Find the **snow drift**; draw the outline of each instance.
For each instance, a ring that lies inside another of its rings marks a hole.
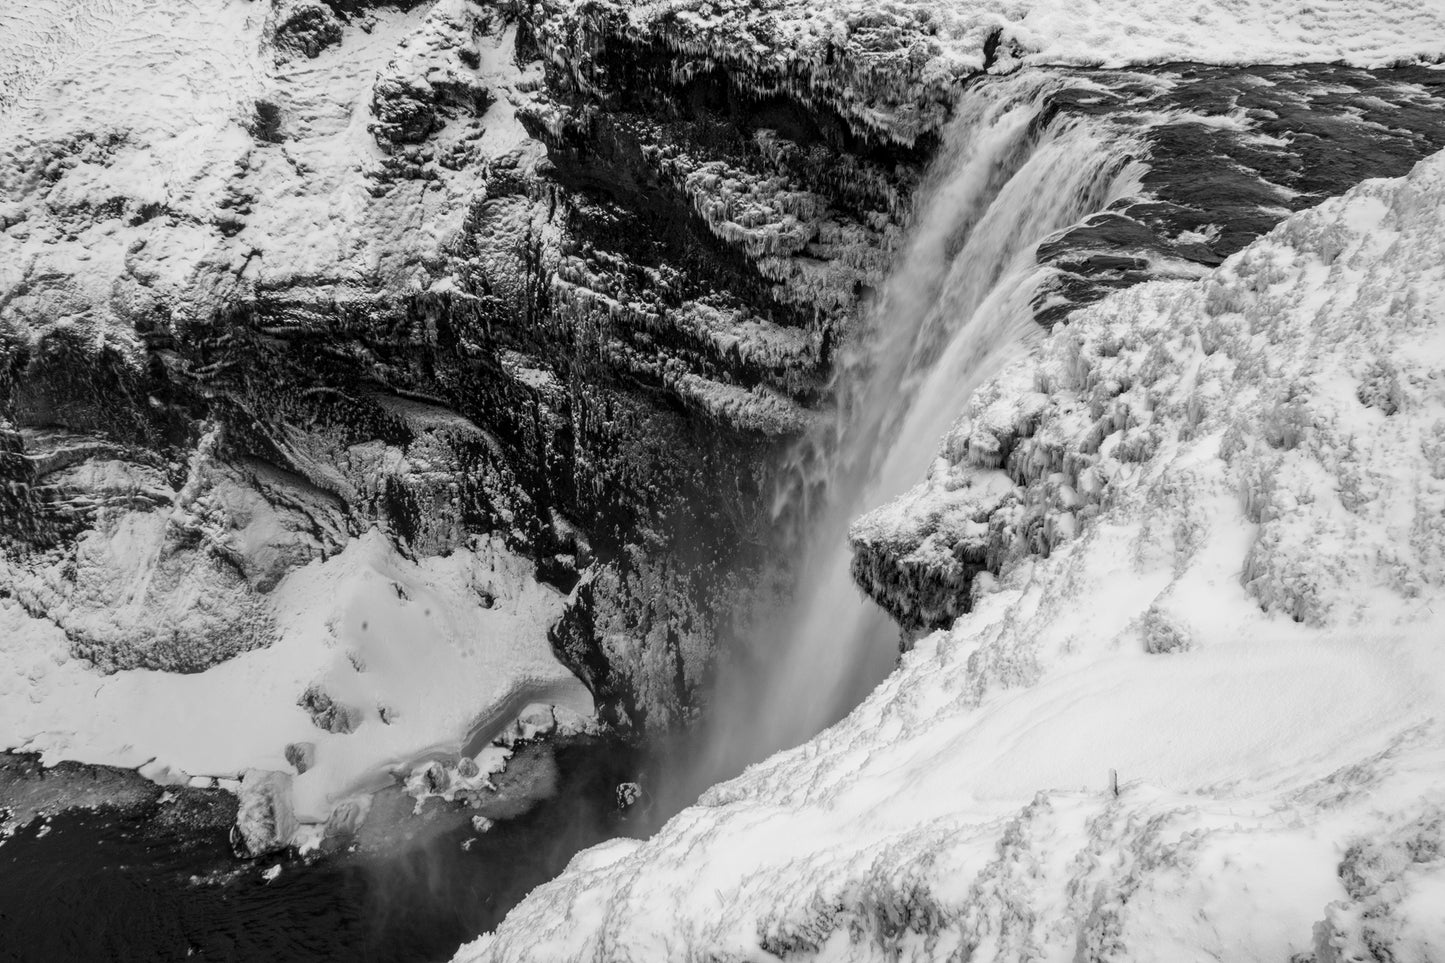
[[[941,567],[981,557],[993,570],[954,585],[971,596],[972,612],[918,642],[882,686],[832,730],[711,790],[648,841],[618,840],[583,853],[458,960],[873,959],[1433,959],[1445,948],[1445,649],[1445,156],[1434,157],[1403,179],[1371,182],[1286,221],[1203,280],[1143,284],[1091,307],[980,391],[947,438],[925,484],[857,524],[857,541]]]

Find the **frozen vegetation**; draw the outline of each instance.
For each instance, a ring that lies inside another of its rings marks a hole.
[[[1142,284],[1085,310],[981,390],[947,437],[925,483],[856,524],[858,545],[952,579],[973,607],[949,627],[920,638],[885,683],[837,726],[711,790],[648,841],[620,840],[586,851],[459,960],[747,959],[916,960],[1116,959],[1433,960],[1445,944],[1445,742],[1445,327],[1445,156],[1434,157],[1403,179],[1373,181],[1288,220],[1201,280]],[[907,571],[874,591],[908,593]]]

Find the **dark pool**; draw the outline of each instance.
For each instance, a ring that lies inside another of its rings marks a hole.
[[[531,812],[478,836],[464,819],[443,819],[405,844],[382,852],[348,851],[306,860],[270,858],[243,862],[232,855],[222,821],[169,818],[164,803],[133,812],[73,811],[24,828],[0,845],[0,961],[67,961],[231,960],[276,963],[313,960],[446,961],[461,944],[490,929],[534,886],[558,874],[575,852],[610,837],[646,834],[652,815],[640,807],[622,813],[616,806],[616,786],[637,776],[638,755],[626,746],[592,744],[557,748],[558,793]],[[262,874],[280,863],[281,874],[269,883]]]

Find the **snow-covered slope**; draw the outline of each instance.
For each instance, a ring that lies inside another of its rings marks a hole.
[[[536,582],[532,566],[488,539],[448,555],[415,561],[399,555],[386,537],[375,531],[351,541],[339,555],[298,568],[260,601],[260,615],[277,628],[275,642],[199,672],[180,673],[137,668],[104,675],[72,654],[72,641],[51,620],[31,618],[15,601],[0,598],[0,632],[6,671],[0,674],[0,745],[40,753],[46,763],[68,760],[133,767],[162,782],[234,780],[250,769],[280,772],[300,769],[287,802],[302,821],[325,822],[337,803],[363,796],[390,781],[389,773],[435,753],[454,759],[475,732],[483,745],[533,703],[562,706],[577,723],[592,715],[592,701],[584,685],[553,657],[546,634],[562,610],[562,594]],[[119,547],[143,582],[149,573],[133,563],[157,549],[133,536],[149,517],[138,513],[130,521],[131,537]],[[257,618],[256,612],[230,612],[232,619]]]
[[[1374,181],[1287,221],[1203,280],[1142,284],[1088,309],[983,390],[948,439],[924,486],[860,523],[860,541],[960,559],[987,554],[997,573],[953,585],[974,595],[972,612],[918,642],[887,681],[839,725],[713,789],[647,841],[618,840],[582,854],[459,960],[1076,960],[1436,960],[1445,948],[1445,323],[1445,154],[1396,181]]]
[[[333,41],[308,56],[289,48],[291,18],[304,2],[93,0],[75,6],[39,0],[0,11],[0,61],[14,65],[0,80],[0,286],[6,293],[0,317],[31,325],[78,324],[134,351],[132,325],[159,310],[175,317],[208,317],[224,302],[291,282],[357,282],[403,289],[458,229],[485,170],[463,163],[471,153],[487,158],[518,149],[526,140],[504,95],[521,76],[510,60],[510,34],[476,37],[484,9],[461,0],[445,0],[404,13],[392,7],[344,25],[328,12]],[[424,176],[397,178],[372,133],[373,107],[436,88],[485,117],[485,126],[469,117],[434,139],[432,151],[462,162],[429,166]],[[467,63],[456,58],[458,48],[473,54]]]

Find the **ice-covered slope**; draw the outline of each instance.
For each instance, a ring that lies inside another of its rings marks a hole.
[[[858,539],[910,551],[990,554],[997,573],[973,581],[973,612],[918,642],[891,677],[841,724],[711,790],[649,841],[619,840],[583,853],[459,960],[902,959],[1434,960],[1445,950],[1445,400],[1445,159],[1437,155],[1400,180],[1374,181],[1287,221],[1203,280],[1140,285],[1088,309],[982,391],[946,443],[925,485],[860,523]]]

